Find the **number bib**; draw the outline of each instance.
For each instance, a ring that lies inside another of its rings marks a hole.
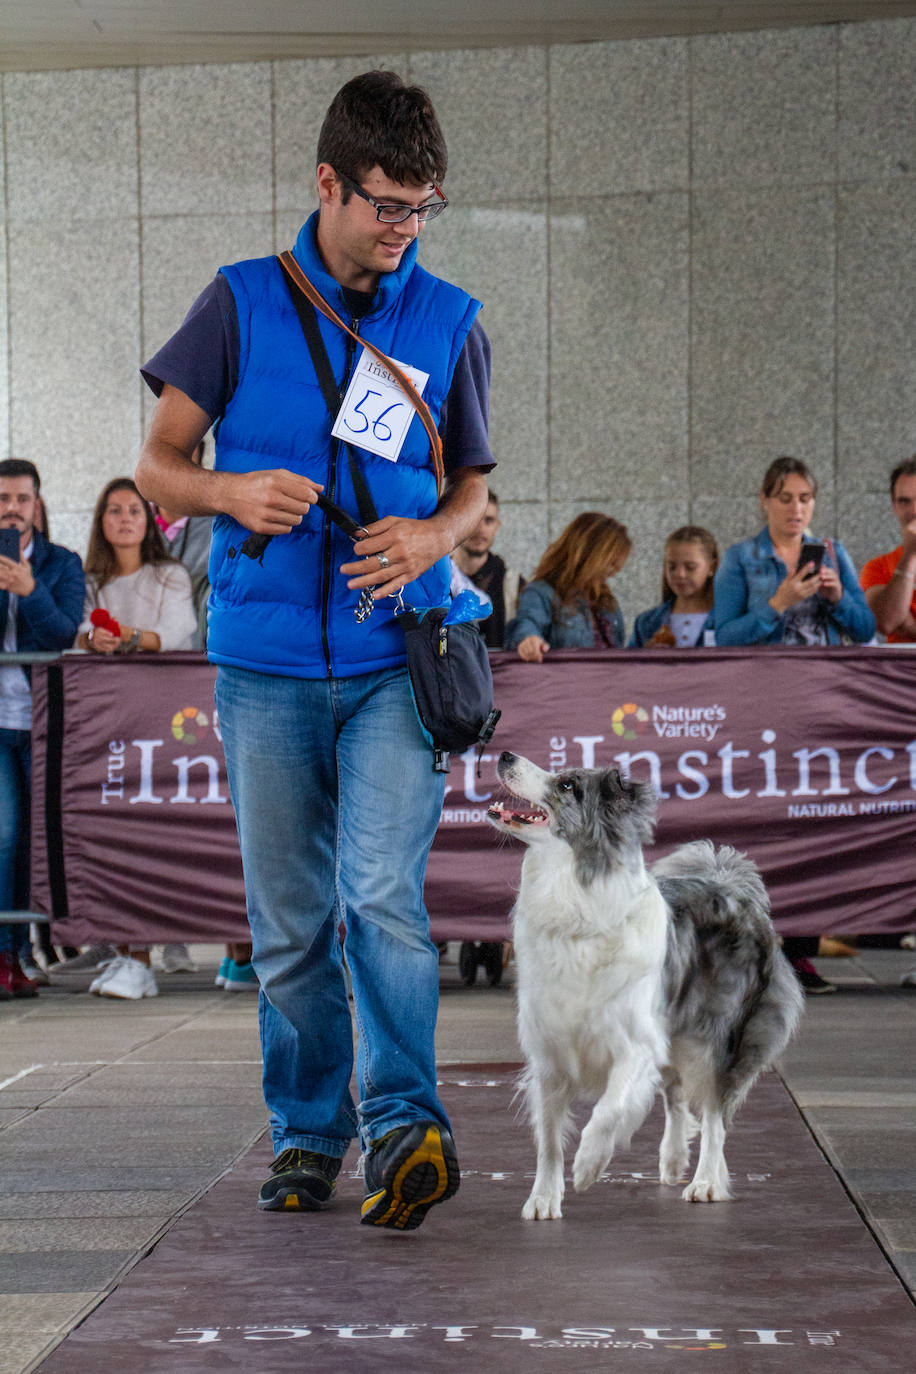
[[[332,431],[333,436],[395,462],[398,458],[410,423],[415,413],[413,406],[393,376],[365,347],[359,358]],[[429,375],[395,359],[398,366],[407,376],[421,396]]]

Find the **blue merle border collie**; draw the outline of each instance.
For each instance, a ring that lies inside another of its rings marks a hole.
[[[531,807],[524,812],[495,804],[487,814],[492,825],[527,844],[513,922],[517,975],[519,1036],[526,1064],[522,1086],[537,1146],[536,1178],[521,1215],[527,1220],[560,1218],[564,1190],[564,1148],[574,1100],[584,1097],[595,1104],[574,1156],[573,1185],[578,1193],[592,1185],[642,1124],[660,1087],[665,1101],[665,1127],[659,1154],[660,1181],[675,1186],[688,1169],[690,1139],[701,1129],[697,1169],[681,1195],[690,1202],[726,1201],[731,1196],[723,1146],[727,1128],[756,1080],[786,1047],[798,1023],[803,999],[796,978],[777,944],[765,888],[754,863],[733,849],[703,841],[682,846],[647,870],[642,847],[652,839],[657,799],[650,785],[624,779],[615,769],[574,769],[551,775],[517,754],[502,753],[497,772],[506,789]]]

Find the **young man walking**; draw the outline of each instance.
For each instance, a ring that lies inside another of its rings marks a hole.
[[[445,479],[439,495],[424,427],[414,416],[395,453],[346,448],[333,436],[330,410],[284,272],[274,257],[225,266],[193,307],[183,326],[143,370],[160,399],[136,476],[145,495],[175,512],[212,516],[208,654],[218,665],[216,696],[241,846],[255,967],[261,986],[262,1073],[277,1157],[258,1197],[261,1208],[320,1210],[330,1203],[343,1156],[357,1134],[366,1160],[362,1223],[408,1231],[458,1188],[459,1169],[448,1120],[436,1091],[434,1040],[439,968],[422,896],[427,857],[441,810],[443,787],[413,710],[394,598],[399,589],[412,604],[444,604],[449,591],[449,553],[478,522],[486,502],[489,345],[476,319],[479,302],[426,272],[415,261],[419,231],[445,208],[446,147],[428,96],[391,73],[371,71],[346,83],[329,108],[319,137],[317,179],[320,208],[301,229],[292,255],[322,297],[352,329],[395,361],[425,375],[422,394],[442,435]],[[341,397],[364,357],[348,333],[316,311],[317,329]],[[372,382],[344,400],[340,414],[349,434],[391,435],[393,410],[380,412]],[[354,543],[315,504],[320,492],[364,525],[354,486],[363,478],[379,516]],[[339,939],[343,921],[356,1012],[358,1102],[351,1097],[352,1031]],[[218,419],[215,470],[193,466],[194,447]],[[260,560],[247,542],[250,533],[272,536]]]

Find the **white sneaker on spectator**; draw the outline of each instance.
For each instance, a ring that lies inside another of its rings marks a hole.
[[[168,973],[193,972],[197,971],[197,966],[191,958],[187,945],[182,943],[173,943],[164,946],[159,966],[163,972]]]
[[[33,983],[44,986],[49,985],[50,981],[48,974],[40,967],[36,964],[32,958],[20,956],[20,967],[24,975]]]
[[[98,996],[134,1000],[158,995],[158,989],[154,975],[151,969],[134,958],[126,957],[119,960],[119,966],[111,971],[109,975],[102,980],[98,990]]]
[[[52,982],[59,977],[74,974],[82,975],[102,968],[103,965],[109,963],[116,955],[115,949],[111,945],[105,944],[99,944],[88,948],[78,955],[53,965],[49,971]]]
[[[916,987],[916,966],[913,968],[905,972],[901,977],[900,982],[902,986],[907,986]]]
[[[99,993],[102,985],[120,966],[125,961],[126,957],[115,953],[111,958],[103,960],[99,967],[98,974],[89,985],[89,992],[95,995]]]

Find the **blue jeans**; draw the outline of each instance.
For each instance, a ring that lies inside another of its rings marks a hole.
[[[0,912],[27,909],[29,892],[29,832],[30,810],[31,739],[30,731],[0,728]],[[11,951],[18,954],[24,950],[30,953],[28,923],[11,925],[0,923],[0,952]]]
[[[433,771],[431,750],[422,738],[404,668],[339,679],[291,678],[220,666],[217,677],[216,698],[240,840],[255,968],[261,984],[260,1013],[264,1095],[270,1110],[275,1152],[294,1146],[341,1158],[357,1133],[364,1149],[391,1129],[425,1118],[449,1125],[436,1091],[434,1035],[438,1006],[438,954],[431,941],[422,893],[428,854],[441,813],[445,778]],[[339,939],[340,920],[346,923],[345,951],[353,985],[357,1039],[356,1068],[358,1110],[352,1098],[353,1033]]]

